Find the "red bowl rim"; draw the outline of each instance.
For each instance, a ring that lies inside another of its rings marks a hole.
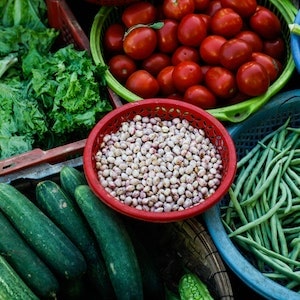
[[[127,103],[113,110],[104,116],[92,129],[86,141],[83,154],[83,168],[88,184],[97,197],[107,205],[113,209],[125,215],[138,219],[151,222],[170,222],[177,221],[193,217],[202,213],[220,201],[225,195],[233,182],[236,171],[237,158],[234,143],[229,133],[222,123],[206,111],[194,105],[177,100],[161,98],[152,98],[150,99],[145,99],[140,101]],[[175,108],[185,109],[199,115],[201,115],[212,124],[213,124],[217,127],[227,144],[228,152],[228,163],[231,167],[228,167],[227,175],[222,180],[222,189],[219,188],[205,201],[187,209],[181,211],[165,212],[149,212],[137,209],[121,202],[112,196],[103,188],[98,179],[95,169],[94,162],[92,158],[94,145],[94,141],[97,139],[99,131],[108,122],[123,115],[125,111],[130,111],[136,106],[143,106],[147,107],[149,105],[153,106],[153,104],[157,104],[158,106],[165,105],[171,106]]]

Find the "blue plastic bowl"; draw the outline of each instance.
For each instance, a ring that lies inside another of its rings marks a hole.
[[[291,50],[292,54],[295,64],[298,73],[300,73],[300,36],[295,34],[291,34]],[[299,24],[300,24],[300,10],[299,10],[295,18],[295,19],[294,23]]]
[[[226,205],[226,196],[221,202],[205,212],[203,216],[210,234],[221,256],[225,262],[240,279],[257,293],[268,299],[281,300],[300,300],[300,294],[292,291],[285,287],[266,277],[247,260],[231,240],[228,236],[226,231],[222,223],[220,215],[220,205]],[[290,91],[278,94],[260,111],[253,114],[250,118],[229,130],[236,147],[238,159],[244,156],[259,140],[270,132],[284,123],[288,117],[291,117],[291,126],[300,127],[300,89]]]

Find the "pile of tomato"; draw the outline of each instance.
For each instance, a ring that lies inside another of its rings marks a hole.
[[[233,104],[265,93],[270,85],[277,79],[282,70],[282,64],[285,54],[285,47],[280,20],[270,9],[259,4],[254,0],[164,0],[160,3],[139,1],[131,4],[124,9],[118,22],[110,24],[104,34],[103,45],[111,74],[128,89],[142,98],[162,97],[178,99],[194,104],[202,108],[207,109]]]

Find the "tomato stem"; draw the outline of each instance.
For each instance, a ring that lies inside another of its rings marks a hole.
[[[162,28],[164,26],[164,22],[162,21],[157,22],[148,24],[136,24],[127,29],[124,34],[123,41],[129,33],[134,30],[138,28],[145,27],[151,28],[153,29],[157,29],[155,30]]]

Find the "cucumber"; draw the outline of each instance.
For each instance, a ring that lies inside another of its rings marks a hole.
[[[2,211],[21,235],[40,257],[49,267],[56,274],[60,277],[68,279],[79,277],[86,271],[86,263],[84,257],[78,249],[62,231],[31,201],[22,193],[13,186],[5,183],[0,183],[0,208]]]
[[[68,196],[66,192],[62,189],[60,185],[53,181],[49,180],[45,180],[38,183],[36,187],[36,202],[39,208],[63,231],[78,248],[82,253],[87,263],[87,272],[86,274],[91,283],[96,289],[103,299],[111,299],[113,294],[113,290],[105,264],[102,257],[101,257],[99,248],[86,220],[82,214],[75,200]],[[69,182],[67,179],[65,182]]]
[[[75,198],[95,235],[104,258],[117,299],[126,300],[143,299],[143,289],[140,269],[134,248],[132,242],[121,217],[117,213],[101,202],[87,185],[81,185],[76,188],[75,193]]]
[[[0,241],[0,252],[23,280],[28,286],[37,296],[51,298],[55,298],[59,288],[59,284],[56,278],[45,264],[29,246],[15,229],[5,216],[4,214],[0,212],[0,226],[1,230]]]
[[[74,197],[75,190],[77,186],[82,185],[86,185],[87,183],[86,179],[83,173],[81,172],[77,169],[73,167],[69,166],[63,166],[60,172],[60,180],[61,186],[66,193],[70,196]]]
[[[0,255],[0,300],[7,300],[11,299],[18,300],[37,300],[39,299],[30,289],[19,276],[13,268],[8,263],[3,256]]]

